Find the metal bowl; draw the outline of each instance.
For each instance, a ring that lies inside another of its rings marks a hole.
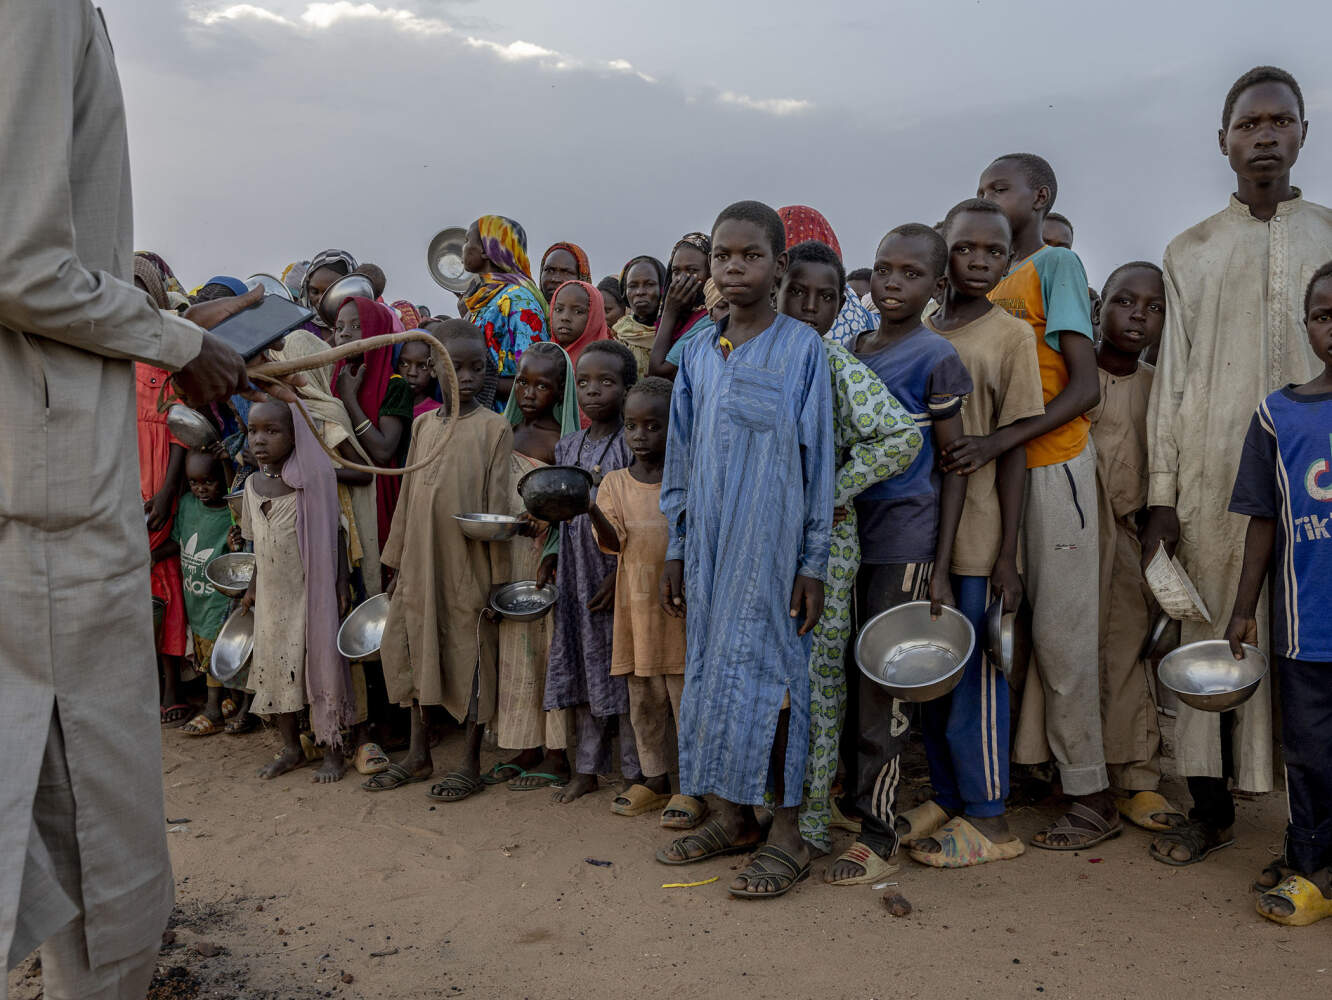
[[[1021,690],[1025,683],[1032,649],[1031,629],[1032,611],[1030,604],[1024,598],[1016,612],[1004,613],[1002,598],[996,598],[986,609],[986,621],[985,652],[990,661],[998,667],[1014,690]]]
[[[242,671],[249,662],[254,647],[254,617],[252,611],[238,609],[224,623],[215,641],[208,671],[218,681],[225,684]]]
[[[173,404],[168,410],[166,420],[167,426],[172,435],[188,448],[201,449],[210,447],[220,440],[216,429],[208,419],[197,411],[180,404]]]
[[[1163,685],[1187,705],[1202,711],[1221,712],[1233,709],[1247,701],[1259,687],[1268,670],[1268,662],[1264,653],[1256,647],[1244,644],[1244,660],[1235,660],[1227,640],[1204,640],[1182,646],[1168,654],[1159,664],[1158,676]]]
[[[493,611],[507,620],[517,622],[528,622],[537,620],[549,613],[556,601],[557,591],[552,583],[539,588],[534,581],[522,581],[502,586],[491,598],[490,605]]]
[[[265,272],[258,272],[245,279],[246,286],[251,290],[261,285],[265,288],[265,294],[276,295],[289,301],[293,301],[293,296],[290,290],[279,277]]]
[[[225,499],[229,507],[234,520],[238,522],[242,515],[242,511],[244,494],[244,487],[242,483],[242,486],[225,495]]]
[[[517,483],[517,490],[527,510],[535,517],[547,522],[561,522],[588,512],[593,481],[591,474],[578,466],[554,465],[535,469],[525,474]]]
[[[211,560],[205,567],[205,576],[208,581],[219,593],[234,599],[242,597],[248,589],[255,573],[256,561],[254,554],[245,552],[233,552],[220,555]]]
[[[944,606],[938,620],[932,620],[929,601],[913,601],[894,607],[871,618],[860,632],[855,643],[854,654],[861,671],[899,700],[914,702],[930,701],[948,693],[958,684],[975,644],[975,633],[968,619],[954,608]]]
[[[516,535],[524,523],[521,518],[506,515],[479,513],[453,515],[463,534],[468,538],[487,541],[501,541],[510,539]]]
[[[433,280],[442,287],[460,294],[468,288],[473,276],[468,273],[463,263],[463,251],[467,238],[467,229],[462,227],[452,227],[441,231],[432,239],[427,251],[427,266]]]
[[[354,272],[337,279],[328,286],[315,307],[320,318],[331,328],[335,325],[338,312],[349,299],[359,297],[374,300],[375,294],[370,280],[364,276]]]
[[[368,599],[352,611],[343,622],[338,632],[337,641],[339,652],[349,660],[373,659],[378,657],[390,605],[388,595],[380,594]]]

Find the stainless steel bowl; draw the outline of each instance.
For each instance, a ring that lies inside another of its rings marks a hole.
[[[938,620],[932,620],[929,601],[913,601],[898,606],[872,617],[858,634],[854,649],[855,658],[862,672],[898,699],[911,702],[930,701],[950,692],[960,680],[975,643],[975,633],[967,618],[955,609],[945,606]]]
[[[190,448],[201,449],[212,446],[219,441],[218,433],[212,424],[199,412],[180,404],[174,404],[168,409],[166,421],[168,429],[181,443]]]
[[[1233,709],[1248,700],[1258,688],[1268,671],[1268,662],[1264,653],[1256,647],[1244,644],[1244,660],[1236,660],[1226,640],[1205,640],[1181,646],[1164,657],[1158,666],[1158,676],[1162,684],[1186,704],[1202,711],[1221,712]]]
[[[375,297],[373,287],[369,279],[354,272],[339,278],[329,285],[314,308],[330,329],[335,325],[338,312],[349,299],[356,297],[366,298],[373,301]]]
[[[242,483],[242,486],[225,495],[224,499],[226,500],[234,520],[238,523],[242,515],[242,510],[244,494],[244,487]]]
[[[234,599],[242,597],[248,589],[255,573],[256,561],[254,554],[245,552],[235,552],[220,555],[211,560],[205,567],[205,576],[208,581],[219,593]]]
[[[294,300],[291,292],[279,277],[265,272],[259,272],[252,275],[245,280],[246,287],[252,290],[262,284],[266,294],[276,295],[289,301]]]
[[[349,660],[374,659],[378,656],[391,602],[385,594],[379,594],[368,599],[352,611],[343,622],[338,632],[337,641],[339,652]]]
[[[998,667],[1014,690],[1021,690],[1025,683],[1031,652],[1031,628],[1032,610],[1029,603],[1024,598],[1016,612],[1004,613],[1002,598],[996,598],[986,609],[985,652],[990,661]]]
[[[427,248],[427,266],[433,280],[447,290],[460,293],[468,288],[473,276],[468,273],[463,263],[463,251],[467,238],[467,229],[462,227],[452,227],[438,232]]]
[[[557,592],[552,583],[539,588],[534,581],[521,581],[503,586],[493,595],[490,604],[493,611],[508,620],[518,622],[528,622],[538,620],[549,612],[556,602]]]
[[[510,539],[516,535],[524,522],[520,518],[506,515],[478,513],[453,515],[463,533],[467,538],[489,541],[500,541]]]
[[[231,680],[245,668],[253,652],[254,638],[254,617],[252,612],[238,609],[224,623],[214,643],[212,655],[208,668],[209,673],[218,681],[225,684]]]

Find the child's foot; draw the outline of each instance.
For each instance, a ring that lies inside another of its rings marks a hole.
[[[301,767],[307,762],[302,748],[298,745],[294,747],[284,747],[282,751],[276,755],[273,760],[260,769],[257,773],[260,779],[271,779]]]
[[[547,752],[534,767],[530,766],[524,768],[524,774],[509,781],[508,786],[510,790],[533,790],[546,787],[561,786],[567,783],[570,777],[570,767],[563,752]]]
[[[995,817],[985,817],[965,816],[968,822],[994,844],[1008,843],[1017,839],[1008,826],[1006,814]],[[910,846],[912,852],[924,855],[936,855],[942,853],[944,849],[939,839],[933,836],[913,840]]]
[[[331,783],[341,781],[346,771],[346,764],[345,757],[340,753],[326,751],[324,758],[321,765],[312,776],[312,783]]]
[[[1259,896],[1255,906],[1259,914],[1275,922],[1289,926],[1306,926],[1332,915],[1332,870],[1325,868],[1305,878],[1293,873],[1275,887]]]
[[[748,866],[730,883],[729,891],[744,896],[778,896],[784,894],[797,883],[807,877],[810,869],[810,855],[807,847],[801,837],[771,833],[766,843],[755,855]]]
[[[570,803],[596,789],[598,785],[597,776],[578,773],[574,773],[567,785],[556,790],[552,797],[553,801],[564,804]]]

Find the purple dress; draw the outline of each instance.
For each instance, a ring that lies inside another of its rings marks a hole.
[[[607,574],[615,571],[617,558],[600,552],[590,517],[581,515],[561,525],[557,580],[558,599],[553,611],[553,634],[550,648],[543,708],[549,710],[588,705],[593,716],[604,718],[629,712],[626,677],[610,675],[614,610],[592,613],[586,607]],[[597,481],[607,472],[629,466],[632,457],[621,429],[609,438],[589,441],[587,428],[561,438],[555,448],[556,465],[576,465],[589,471]]]

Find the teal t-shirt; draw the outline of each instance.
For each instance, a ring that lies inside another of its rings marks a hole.
[[[187,493],[180,499],[171,534],[179,545],[186,615],[192,632],[209,641],[215,639],[227,615],[229,599],[215,590],[205,577],[205,568],[210,560],[226,552],[228,535],[233,522],[227,504],[215,508],[204,505],[191,493]]]

